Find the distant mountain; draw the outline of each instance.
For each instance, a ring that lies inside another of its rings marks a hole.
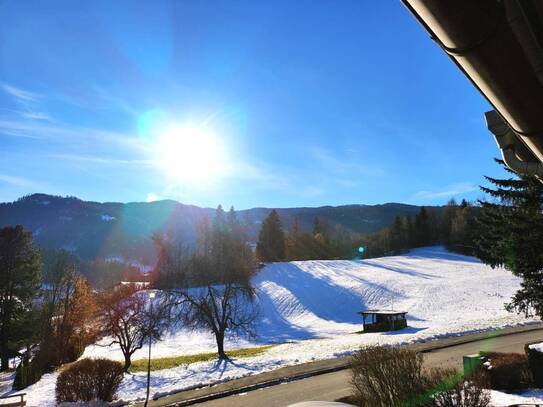
[[[188,241],[194,241],[196,226],[203,217],[213,215],[214,209],[187,205],[171,200],[131,203],[103,203],[81,200],[74,197],[62,197],[43,194],[34,194],[21,198],[13,203],[0,203],[0,226],[21,224],[33,232],[35,243],[44,248],[63,248],[73,252],[85,260],[97,258],[118,257],[149,263],[155,255],[151,239],[152,233],[174,231]],[[393,203],[378,205],[365,205],[327,206],[315,208],[291,208],[277,209],[286,230],[290,229],[294,216],[298,218],[302,229],[308,231],[312,229],[314,219],[318,217],[330,224],[338,224],[352,231],[362,233],[373,233],[392,223],[395,216],[415,215],[420,210],[420,206]],[[240,218],[249,218],[252,226],[251,235],[256,240],[261,221],[270,213],[271,208],[254,208],[237,212]]]

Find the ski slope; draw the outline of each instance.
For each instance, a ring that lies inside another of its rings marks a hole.
[[[492,269],[473,258],[450,253],[439,247],[412,250],[409,254],[368,260],[339,261],[310,261],[267,264],[254,278],[253,282],[257,290],[261,313],[256,325],[257,339],[234,336],[227,339],[226,348],[230,349],[267,344],[279,344],[263,354],[252,358],[239,359],[233,363],[203,362],[152,373],[151,394],[158,393],[163,394],[177,390],[254,374],[288,365],[345,355],[362,346],[370,344],[400,344],[531,322],[522,316],[505,312],[504,305],[519,287],[521,281],[503,269]],[[169,334],[152,348],[153,357],[181,355],[215,350],[214,337],[207,332],[191,332],[181,329]],[[371,308],[391,308],[408,312],[408,328],[396,332],[359,334],[362,327],[358,311]],[[54,400],[54,381],[56,377],[55,373],[44,376],[37,384],[27,389],[30,405],[45,405]],[[123,400],[135,400],[145,395],[145,373],[126,375],[118,395]],[[93,345],[87,348],[83,357],[103,357],[122,360],[122,355],[118,349]],[[134,359],[145,358],[147,350],[143,349],[134,354]]]

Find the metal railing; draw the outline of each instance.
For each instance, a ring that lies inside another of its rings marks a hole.
[[[17,394],[10,395],[4,396],[0,396],[0,407],[22,407],[26,406],[26,401],[23,399],[26,395],[26,393],[19,393]],[[11,398],[20,398],[20,400],[6,403],[2,403],[3,400],[6,400]]]

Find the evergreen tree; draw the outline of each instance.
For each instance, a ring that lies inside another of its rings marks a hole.
[[[440,234],[442,243],[445,247],[450,248],[451,240],[451,231],[453,219],[455,218],[458,207],[456,201],[452,197],[448,202],[443,212],[441,220],[441,230]]]
[[[301,234],[299,222],[298,217],[294,217],[292,223],[291,229],[286,239],[286,258],[289,260],[301,260],[303,255],[301,248]]]
[[[314,218],[313,226],[313,230],[312,232],[313,236],[316,236],[320,234],[323,234],[324,230],[323,229],[322,224],[319,218],[317,217]]]
[[[397,253],[406,248],[405,236],[403,222],[401,216],[396,216],[393,224],[390,231],[390,248],[392,252]]]
[[[497,179],[489,177],[484,177],[494,186],[490,188],[480,187],[483,191],[492,197],[493,201],[481,201],[482,208],[477,220],[480,226],[476,241],[478,257],[485,263],[493,267],[504,266],[514,274],[522,278],[521,286],[507,306],[508,310],[523,313],[528,316],[536,315],[543,319],[543,185],[536,177],[519,176],[507,168],[502,160],[495,160],[516,177],[507,179]]]
[[[260,260],[266,262],[273,262],[285,260],[285,238],[280,219],[276,210],[272,210],[262,224],[257,245],[257,255]]]
[[[463,200],[462,204],[458,207],[454,217],[453,218],[451,224],[449,246],[450,250],[469,255],[474,254],[474,242],[473,244],[474,237],[477,232],[477,227],[475,223],[475,213],[474,208],[467,201]]]
[[[40,254],[33,246],[31,233],[25,230],[19,225],[14,227],[7,226],[0,229],[0,357],[1,363],[0,370],[3,371],[9,368],[8,364],[10,356],[18,351],[24,338],[20,329],[14,328],[23,326],[22,322],[29,314],[34,301],[38,294],[40,286]]]
[[[415,243],[417,247],[429,245],[431,242],[431,238],[430,223],[428,213],[425,207],[421,207],[420,211],[417,215],[415,219]]]
[[[415,225],[411,216],[407,216],[405,220],[405,224],[404,227],[406,231],[406,237],[407,247],[410,248],[416,247]]]

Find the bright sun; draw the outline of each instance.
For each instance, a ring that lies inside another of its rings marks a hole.
[[[217,180],[224,170],[225,156],[224,150],[220,141],[209,128],[186,125],[187,126],[174,126],[166,130],[159,138],[156,145],[156,161],[167,176],[173,181],[180,184],[203,184]]]

